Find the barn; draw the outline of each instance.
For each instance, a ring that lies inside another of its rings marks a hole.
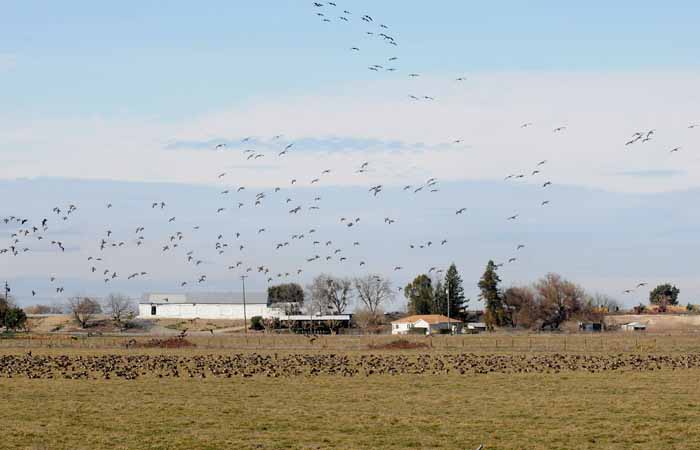
[[[242,293],[182,293],[178,294],[158,293],[149,293],[144,295],[139,304],[139,314],[141,318],[220,319],[244,319],[244,305]],[[268,307],[267,293],[255,292],[245,292],[245,317],[250,318],[254,316],[269,317],[276,313],[276,309]]]

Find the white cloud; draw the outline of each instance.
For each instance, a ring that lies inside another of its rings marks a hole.
[[[324,179],[325,185],[412,184],[433,176],[443,180],[502,179],[505,175],[530,171],[538,160],[548,159],[545,176],[558,184],[571,184],[617,191],[650,192],[686,189],[700,185],[700,159],[694,149],[700,142],[700,129],[688,130],[688,124],[700,121],[700,94],[694,93],[700,74],[690,73],[488,73],[471,76],[467,82],[459,83],[433,78],[344,86],[342,91],[286,98],[264,99],[175,123],[156,120],[85,118],[59,119],[28,123],[7,122],[0,127],[0,150],[6,163],[0,169],[0,178],[46,176],[133,181],[163,181],[215,185],[218,172],[228,171],[231,184],[270,187],[294,177],[307,183],[324,169],[333,169],[333,175]],[[287,143],[299,139],[369,139],[366,149],[308,150],[296,146],[284,158],[263,147],[267,156],[250,163],[237,151],[166,150],[169,144],[180,141],[236,140],[249,135],[266,138],[283,133]],[[623,145],[634,131],[656,129],[655,140],[627,147]],[[674,173],[671,177],[632,177],[618,174],[650,171]],[[436,101],[411,102],[407,94],[435,96]],[[353,172],[364,161],[370,161],[371,172],[359,176]],[[400,149],[385,149],[380,143],[387,141],[403,143]],[[669,155],[671,147],[683,146],[683,151]],[[551,131],[560,125],[568,128],[560,134]],[[533,122],[532,128],[520,129],[523,122]],[[447,144],[457,139],[465,140],[460,146]]]

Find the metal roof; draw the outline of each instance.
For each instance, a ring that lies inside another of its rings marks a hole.
[[[457,319],[453,318],[448,318],[447,316],[436,314],[427,314],[425,315],[413,315],[396,320],[391,322],[392,324],[399,323],[414,323],[422,320],[432,325],[442,323],[461,323],[461,321]]]
[[[351,314],[336,314],[334,315],[283,315],[279,317],[280,321],[342,321],[351,321]]]
[[[243,304],[243,295],[239,292],[224,292],[220,293],[210,292],[204,292],[200,293],[181,293],[177,294],[173,293],[149,293],[145,294],[139,304],[237,304]],[[267,304],[267,292],[246,292],[245,296],[246,300],[246,304]]]

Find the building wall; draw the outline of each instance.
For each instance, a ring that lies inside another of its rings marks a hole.
[[[408,334],[410,327],[413,324],[407,323],[399,323],[397,324],[392,324],[392,334]]]
[[[243,319],[243,305],[235,304],[160,304],[154,305],[146,303],[139,305],[139,316],[142,318],[173,318],[192,319],[196,318],[207,319]],[[269,317],[273,311],[264,304],[250,304],[246,306],[246,314],[247,318],[258,316]],[[156,315],[151,314],[151,307],[156,306]]]
[[[424,330],[425,334],[439,334],[441,329],[448,330],[449,328],[448,323],[429,324],[423,320],[419,320],[414,323],[404,323],[392,324],[392,334],[408,334],[411,329],[420,329]],[[462,329],[462,323],[456,321],[451,324],[452,328],[455,333],[461,333]]]

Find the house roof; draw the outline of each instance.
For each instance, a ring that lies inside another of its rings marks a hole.
[[[646,327],[646,324],[645,324],[638,322],[632,322],[628,323],[622,325],[624,326],[637,327]]]
[[[395,321],[390,322],[393,324],[400,323],[414,323],[418,321],[422,320],[426,322],[431,325],[441,323],[453,322],[456,323],[461,323],[459,319],[449,318],[447,316],[436,314],[430,314],[428,315],[413,315],[405,317]]]
[[[139,304],[243,304],[243,297],[242,293],[234,292],[204,292],[200,293],[149,293],[145,294]],[[267,292],[246,292],[246,304],[267,304]]]

